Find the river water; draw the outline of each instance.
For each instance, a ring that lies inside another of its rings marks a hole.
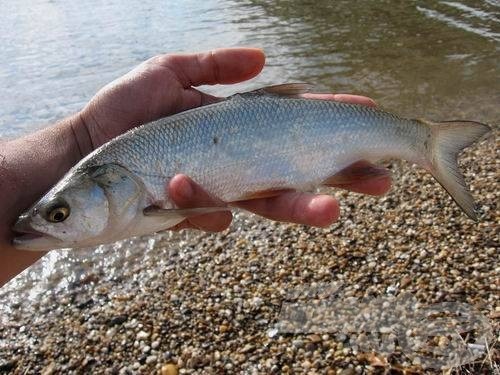
[[[492,120],[493,111],[485,111],[500,102],[500,6],[498,1],[357,1],[355,7],[351,1],[225,1],[221,0],[187,1],[104,2],[91,0],[75,2],[57,0],[15,1],[3,1],[0,25],[0,136],[15,136],[55,121],[81,108],[99,88],[147,58],[163,52],[196,51],[219,47],[244,45],[262,47],[268,56],[267,65],[262,75],[247,84],[243,88],[288,81],[308,81],[322,90],[360,93],[371,96],[385,108],[414,116],[447,117],[466,112],[481,120]],[[242,89],[240,87],[215,88],[215,92],[226,94]]]
[[[0,136],[11,138],[47,125],[80,109],[98,89],[149,57],[165,52],[192,51],[231,46],[253,46],[263,48],[268,56],[264,73],[251,81],[237,86],[219,86],[205,89],[222,95],[264,85],[290,81],[308,81],[322,91],[358,93],[372,97],[384,108],[409,116],[439,119],[469,118],[488,123],[498,123],[500,119],[500,3],[494,0],[482,1],[341,1],[319,0],[312,1],[258,0],[153,1],[131,2],[118,1],[8,0],[3,2],[0,19]],[[51,252],[36,267],[0,291],[0,300],[20,301],[26,298],[36,298],[41,292],[62,290],[93,268],[105,269],[108,277],[120,277],[124,271],[131,272],[147,257],[154,257],[157,247],[154,239],[135,239],[110,247],[101,247],[94,252]],[[170,243],[185,240],[187,235],[171,235]]]

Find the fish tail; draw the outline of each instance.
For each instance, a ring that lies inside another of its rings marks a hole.
[[[477,122],[469,121],[454,121],[434,122],[419,120],[430,128],[428,142],[426,146],[428,162],[430,162],[430,171],[435,179],[440,183],[453,199],[470,218],[477,221],[477,215],[475,211],[475,205],[471,194],[465,182],[463,174],[460,172],[457,161],[458,154],[465,148],[482,138],[492,130],[488,125]]]

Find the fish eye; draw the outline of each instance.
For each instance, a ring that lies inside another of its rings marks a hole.
[[[48,211],[47,220],[54,223],[62,222],[62,221],[66,220],[70,213],[70,210],[68,206],[64,205],[58,205],[54,206]]]

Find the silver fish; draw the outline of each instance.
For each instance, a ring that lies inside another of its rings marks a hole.
[[[21,234],[14,239],[15,247],[33,250],[90,246],[164,230],[193,215],[230,209],[226,207],[213,207],[190,209],[176,209],[165,188],[167,182],[178,173],[186,174],[214,196],[225,202],[231,202],[265,196],[284,189],[310,190],[323,184],[334,182],[340,171],[360,160],[374,161],[390,158],[404,159],[417,164],[429,171],[469,217],[476,219],[473,201],[457,165],[457,153],[491,131],[487,125],[469,121],[434,122],[406,119],[371,107],[299,97],[311,87],[305,84],[285,84],[234,95],[220,102],[181,113],[140,126],[103,145],[78,163],[44,196],[20,217],[13,228]]]

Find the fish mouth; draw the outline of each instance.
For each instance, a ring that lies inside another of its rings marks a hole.
[[[62,241],[52,236],[32,228],[29,222],[29,216],[25,214],[19,217],[19,218],[12,228],[15,233],[15,235],[12,242],[15,248],[22,250],[40,251],[49,250],[57,247],[57,243]]]

